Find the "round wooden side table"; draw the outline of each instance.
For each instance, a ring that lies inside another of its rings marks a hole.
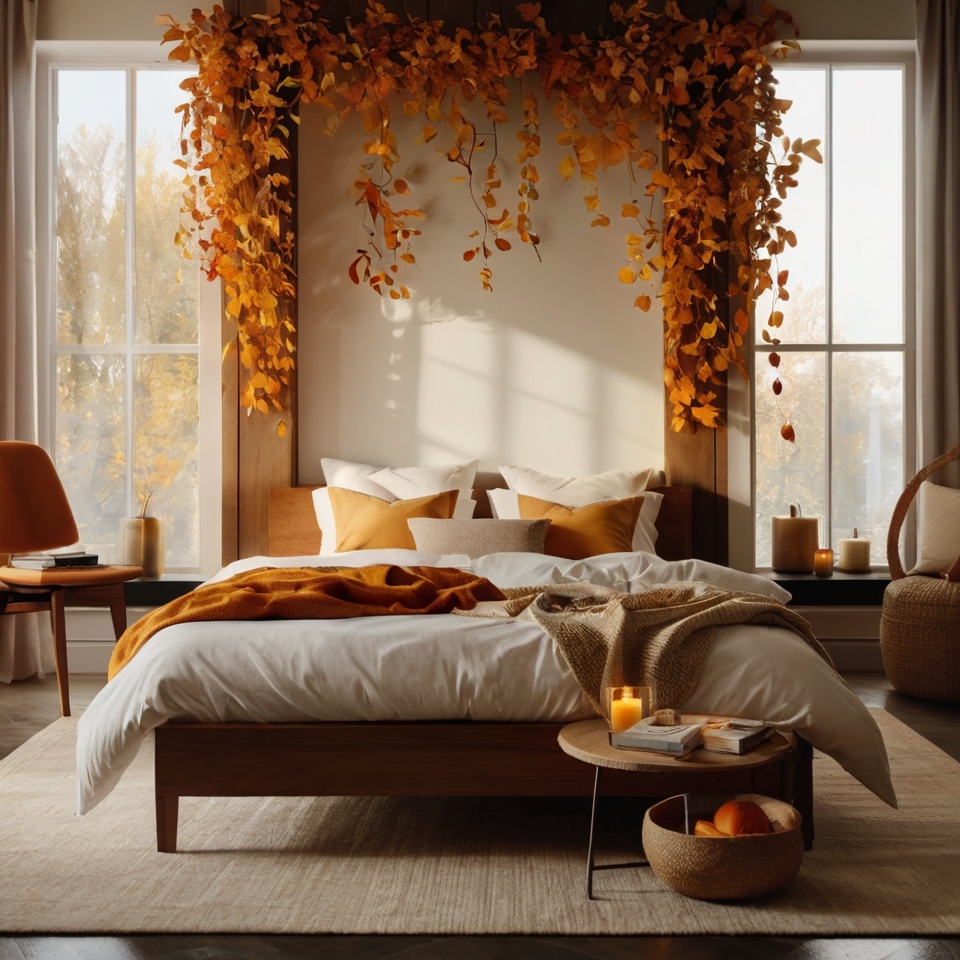
[[[757,793],[794,803],[803,818],[805,849],[812,848],[812,750],[806,742],[792,734],[774,734],[771,738],[742,756],[698,749],[681,760],[644,751],[614,747],[609,744],[609,726],[604,718],[574,722],[562,728],[558,737],[559,745],[566,754],[595,767],[587,859],[587,897],[593,900],[593,874],[595,870],[621,869],[646,865],[646,859],[624,863],[595,866],[593,858],[595,820],[601,772],[604,768],[631,772],[643,778],[643,796],[662,798],[684,793],[687,815],[687,832],[691,832],[693,821],[708,808],[713,794]]]

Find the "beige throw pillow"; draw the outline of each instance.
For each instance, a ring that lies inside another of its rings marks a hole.
[[[441,520],[422,518],[411,518],[408,523],[418,551],[426,553],[447,554],[465,554],[472,559],[490,554],[505,552],[543,553],[545,540],[551,521],[547,519],[524,520],[520,519],[501,520],[497,519]]]
[[[456,490],[413,499],[388,502],[370,495],[336,487],[328,487],[337,536],[337,552],[365,549],[416,549],[408,524],[410,518],[421,517],[449,519],[454,511],[458,495]]]

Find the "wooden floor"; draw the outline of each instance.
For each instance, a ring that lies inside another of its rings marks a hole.
[[[0,960],[205,960],[279,960],[283,958],[321,958],[325,960],[521,960],[626,960],[902,960],[960,960],[960,938],[903,939],[770,937],[485,937],[152,935],[119,937],[47,936],[0,937]],[[883,675],[847,676],[848,682],[867,705],[884,708],[960,762],[960,706],[934,704],[903,697],[892,690]],[[0,759],[59,716],[55,679],[48,677],[0,685]],[[78,716],[103,685],[102,679],[71,677],[71,700],[74,714]]]

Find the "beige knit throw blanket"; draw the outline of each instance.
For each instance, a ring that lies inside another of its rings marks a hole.
[[[607,714],[604,691],[607,686],[636,685],[651,686],[655,708],[680,707],[697,687],[709,649],[720,627],[738,624],[763,625],[788,628],[804,640],[832,666],[829,656],[816,639],[806,620],[777,601],[756,594],[726,591],[703,584],[669,584],[631,595],[586,582],[503,589],[507,600],[478,603],[471,611],[455,610],[462,616],[535,619],[558,645],[583,691],[603,715]]]

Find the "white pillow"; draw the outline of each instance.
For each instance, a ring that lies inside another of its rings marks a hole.
[[[658,532],[655,524],[664,495],[649,490],[645,490],[632,496],[642,495],[644,499],[634,532],[632,547],[634,551],[654,553]],[[493,517],[500,519],[520,519],[517,491],[496,487],[487,491]],[[558,500],[553,501],[572,508],[578,505]],[[622,499],[618,497],[603,497],[599,500]]]
[[[432,495],[454,489],[458,489],[458,498],[452,519],[472,519],[475,502],[471,499],[472,491],[479,460],[468,462],[443,466],[422,467],[383,468],[370,475],[369,481],[377,484],[388,491],[394,499],[412,499]]]
[[[412,467],[392,469],[373,465],[330,458],[321,458],[321,464],[327,486],[336,486],[373,496],[391,502],[400,499],[413,499],[455,489],[459,491],[453,519],[471,519],[476,503],[470,498],[473,481],[479,461],[474,461],[440,467]],[[335,522],[328,493],[326,487],[315,489],[312,494],[315,511],[322,538],[319,555],[335,554],[337,539]]]
[[[920,530],[919,559],[910,574],[938,574],[953,564],[960,555],[960,490],[937,485],[925,480],[919,489],[919,508]]]
[[[501,466],[500,470],[510,489],[518,493],[576,508],[604,500],[628,498],[645,493],[648,489],[663,485],[665,478],[663,471],[652,469],[637,471],[616,470],[586,477],[562,477],[550,475],[527,467]]]

